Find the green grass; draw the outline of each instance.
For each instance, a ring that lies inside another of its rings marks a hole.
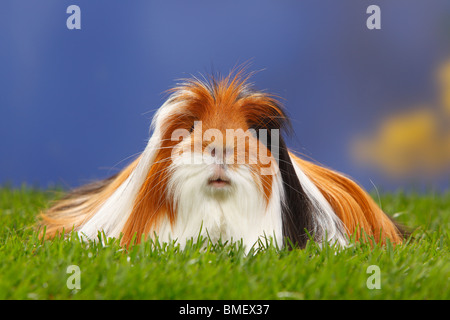
[[[13,189],[0,187],[0,299],[450,299],[449,279],[450,275],[449,233],[450,193],[421,195],[400,193],[382,195],[380,201],[385,211],[398,216],[397,220],[406,225],[416,227],[414,240],[399,246],[371,247],[366,244],[354,243],[348,248],[338,252],[326,244],[321,250],[311,241],[305,250],[279,250],[271,246],[247,257],[238,243],[210,245],[204,250],[199,243],[192,243],[181,251],[177,246],[147,242],[136,246],[127,252],[120,247],[117,240],[112,239],[105,244],[80,242],[74,235],[71,239],[57,239],[41,242],[32,226],[39,211],[47,206],[59,193],[41,191],[29,188]],[[373,264],[380,268],[381,289],[368,289],[366,283],[369,276],[366,269]],[[81,289],[69,289],[66,283],[71,274],[66,272],[69,265],[77,265],[80,269]]]

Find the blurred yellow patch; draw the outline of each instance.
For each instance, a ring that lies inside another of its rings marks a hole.
[[[447,113],[448,114],[450,114],[450,61],[449,61],[441,67],[438,71],[438,79],[440,84],[441,96],[441,102],[443,107]]]
[[[438,77],[441,94],[440,107],[424,106],[405,113],[394,115],[385,120],[371,137],[357,139],[353,145],[353,154],[358,162],[368,166],[376,167],[393,178],[406,177],[435,176],[450,169],[450,61],[439,68]]]

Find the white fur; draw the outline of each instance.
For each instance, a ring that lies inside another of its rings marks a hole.
[[[304,190],[314,207],[313,219],[315,227],[314,233],[315,233],[321,237],[325,237],[325,233],[327,238],[323,240],[343,246],[347,245],[347,240],[345,236],[345,228],[341,220],[337,216],[329,203],[325,198],[317,187],[306,175],[301,169],[294,159],[290,158],[294,166],[295,171]]]
[[[197,159],[191,164],[186,164],[185,157],[190,155],[183,154],[180,158],[176,159],[171,168],[172,172],[169,183],[170,197],[174,199],[178,209],[175,223],[172,227],[167,219],[163,222],[157,232],[160,240],[167,241],[175,239],[183,246],[188,239],[196,239],[199,234],[209,238],[213,241],[242,240],[244,245],[248,249],[257,244],[258,240],[262,237],[272,238],[277,244],[282,245],[282,232],[280,190],[280,177],[276,175],[272,195],[267,206],[260,189],[260,185],[256,184],[249,167],[243,165],[234,169],[230,168],[225,169],[231,182],[230,186],[218,190],[208,185],[208,179],[213,173],[215,163],[209,159]],[[194,157],[202,157],[202,154],[194,154]]]
[[[160,128],[165,119],[178,108],[183,106],[179,103],[172,102],[176,96],[174,95],[158,110],[153,119],[151,127],[153,133],[143,153],[139,162],[130,175],[100,208],[90,220],[85,222],[79,231],[79,234],[90,239],[96,239],[99,231],[103,231],[107,237],[119,237],[122,230],[132,210],[137,195],[153,163],[157,151],[161,145],[161,135]]]

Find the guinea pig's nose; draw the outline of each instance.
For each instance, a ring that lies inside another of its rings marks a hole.
[[[210,153],[211,157],[216,158],[216,160],[224,160],[231,156],[234,152],[233,148],[226,146],[222,147],[218,146],[213,146],[212,148],[211,146]]]

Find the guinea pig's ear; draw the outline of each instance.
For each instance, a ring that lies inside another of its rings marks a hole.
[[[281,211],[282,221],[283,237],[287,243],[285,244],[292,248],[292,246],[297,247],[304,248],[309,238],[307,232],[313,236],[313,215],[314,209],[311,201],[305,192],[298,178],[287,147],[285,142],[280,134],[278,164],[281,176],[284,192],[284,199],[282,205],[282,213]]]

